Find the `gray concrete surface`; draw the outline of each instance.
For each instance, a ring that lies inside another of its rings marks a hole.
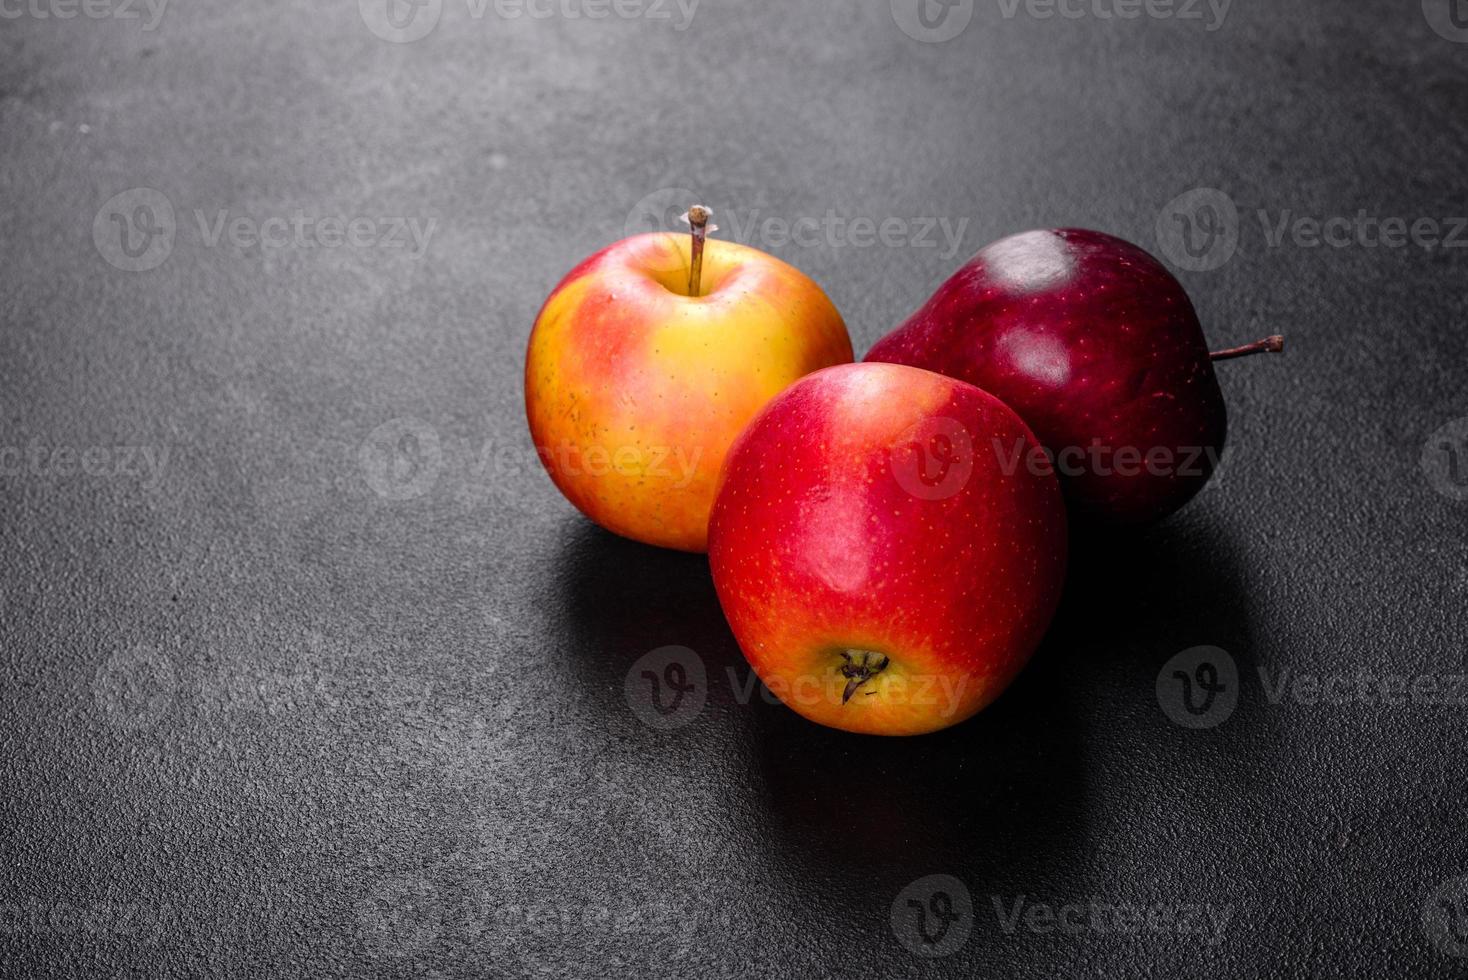
[[[1102,0],[1070,18],[1002,0],[930,8],[925,30],[914,3],[624,3],[602,20],[558,3],[546,18],[454,0],[397,10],[409,43],[367,2],[175,2],[159,10],[95,0],[76,18],[65,0],[0,3],[0,594],[0,899],[4,972],[11,976],[1434,976],[1468,976],[1463,706],[1446,698],[1330,703],[1292,685],[1298,677],[1445,678],[1464,672],[1468,490],[1452,453],[1468,453],[1467,367],[1464,248],[1407,244],[1308,247],[1309,230],[1271,241],[1282,217],[1448,220],[1464,214],[1468,53],[1446,3],[1239,2],[1189,18]],[[599,533],[558,496],[534,460],[520,407],[523,345],[540,300],[579,258],[685,202],[685,189],[715,208],[725,235],[768,249],[819,279],[846,316],[859,352],[911,310],[971,252],[999,235],[1035,226],[1092,226],[1138,241],[1177,267],[1217,347],[1283,331],[1286,358],[1223,365],[1233,447],[1217,484],[1163,527],[1081,548],[1064,610],[1036,663],[1000,702],[969,725],[920,741],[871,741],[816,729],[751,691],[699,558],[655,552]],[[1236,709],[1199,730],[1175,725],[1162,708],[1170,658],[1204,643],[1224,649],[1236,675]],[[690,648],[704,671],[703,707],[668,732],[642,722],[633,665],[668,644]],[[924,946],[906,899],[939,889],[959,903],[953,949]],[[1160,925],[1125,932],[1109,906],[1126,906]],[[901,220],[875,245],[849,221]],[[1040,904],[1082,927],[1048,930]]]

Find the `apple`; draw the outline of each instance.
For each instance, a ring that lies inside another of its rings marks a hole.
[[[769,690],[810,721],[853,732],[904,735],[935,731],[965,720],[998,696],[1028,660],[1046,630],[1060,597],[1067,553],[1067,517],[1056,476],[1009,465],[989,448],[991,438],[1039,451],[1025,422],[998,399],[962,381],[901,365],[865,363],[826,368],[798,381],[765,408],[737,440],[726,461],[710,523],[709,560],[720,604],[748,661]]]
[[[559,490],[589,518],[612,532],[652,545],[697,552],[706,550],[708,518],[720,469],[731,443],[757,411],[793,381],[817,369],[853,360],[852,346],[841,316],[820,287],[800,271],[763,251],[705,237],[708,209],[690,208],[693,234],[650,233],[617,242],[583,261],[560,282],[542,307],[529,338],[525,372],[526,412],[537,452]]]
[[[1253,352],[1282,350],[1279,336],[1210,355],[1196,314],[1182,285],[1151,255],[1124,240],[1095,231],[1060,229],[1029,231],[989,244],[941,285],[924,306],[873,346],[865,359],[922,367],[973,383],[1006,402],[1032,427],[1048,450],[1048,464],[1058,470],[1069,502],[1081,515],[1109,523],[1140,523],[1160,519],[1183,505],[1205,484],[1222,456],[1227,412],[1211,361]]]

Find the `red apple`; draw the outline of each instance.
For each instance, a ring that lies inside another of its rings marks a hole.
[[[1011,466],[990,448],[994,438],[1038,452],[1033,435],[1016,414],[994,397],[965,382],[906,366],[868,363],[829,367],[797,382],[770,403],[738,438],[726,461],[710,523],[709,557],[718,597],[740,646],[761,680],[790,707],[815,722],[854,732],[902,735],[934,731],[970,718],[1002,692],[1038,646],[1059,600],[1066,561],[1066,514],[1056,477],[1028,466]]]
[[[1211,361],[1283,346],[1280,337],[1210,355],[1199,321],[1183,287],[1160,262],[1133,244],[1099,232],[1077,229],[1027,231],[988,245],[948,279],[922,308],[873,346],[866,359],[921,367],[965,380],[1004,400],[1033,428],[1048,449],[1071,505],[1082,515],[1105,522],[1138,523],[1157,520],[1181,506],[1205,484],[1222,455],[1227,413]],[[1009,455],[1012,447],[994,447]]]
[[[852,347],[841,316],[819,286],[795,268],[759,250],[720,240],[703,241],[701,223],[695,234],[647,233],[618,242],[585,260],[565,277],[544,304],[529,338],[525,374],[527,419],[539,454],[557,487],[583,513],[609,530],[645,543],[690,551],[705,551],[708,519],[719,471],[730,443],[767,401],[796,379],[816,369],[852,360]],[[707,210],[694,208],[695,220],[706,220]]]

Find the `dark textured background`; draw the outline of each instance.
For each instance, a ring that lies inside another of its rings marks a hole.
[[[10,461],[0,483],[3,871],[0,946],[7,975],[826,976],[1466,976],[1468,950],[1434,930],[1467,866],[1464,705],[1273,703],[1259,673],[1446,675],[1467,671],[1468,489],[1452,486],[1439,428],[1468,413],[1468,251],[1451,249],[1269,246],[1255,212],[1443,219],[1464,213],[1468,48],[1436,33],[1419,3],[1236,2],[1217,31],[1194,19],[1041,19],[982,0],[957,38],[926,44],[900,31],[888,3],[700,2],[686,31],[673,20],[472,17],[450,0],[434,33],[406,45],[375,38],[355,2],[176,2],[151,32],[142,20],[0,18],[0,446],[95,451],[89,475]],[[1156,227],[1170,200],[1206,186],[1238,203],[1238,251],[1221,269],[1180,273],[1216,347],[1283,330],[1290,353],[1221,367],[1234,448],[1217,483],[1162,527],[1079,547],[1065,608],[1032,667],[995,707],[962,727],[918,740],[870,740],[819,729],[742,691],[748,674],[719,613],[702,558],[655,551],[600,533],[559,497],[533,458],[521,406],[522,347],[541,299],[576,261],[691,189],[744,234],[823,283],[863,351],[982,243],[1029,226],[1092,225],[1160,250]],[[436,220],[427,249],[210,246],[197,225],[223,211],[255,221],[293,215]],[[1004,932],[994,900],[1230,908],[1224,935]],[[750,218],[824,216],[968,219],[958,255],[945,248],[778,244],[749,232]],[[1241,678],[1237,711],[1203,731],[1170,723],[1155,689],[1164,662],[1200,643],[1228,650]],[[639,722],[623,684],[637,658],[667,644],[691,648],[705,669],[707,705],[684,727],[662,732]],[[888,920],[901,889],[929,873],[958,877],[973,898],[968,942],[944,959],[919,959]],[[173,251],[151,272],[118,269],[105,201],[141,186],[175,208]],[[160,474],[123,471],[118,445],[169,453]],[[381,462],[410,430],[421,458]]]

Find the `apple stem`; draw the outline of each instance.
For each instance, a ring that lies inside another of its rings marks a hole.
[[[1284,339],[1282,335],[1273,335],[1252,343],[1232,348],[1211,352],[1209,356],[1212,361],[1218,361],[1265,352],[1277,353],[1284,350]]]
[[[843,650],[842,655],[844,662],[839,673],[848,679],[842,697],[842,703],[846,704],[861,685],[883,671],[890,663],[889,658],[882,654],[861,650]]]
[[[702,265],[707,223],[712,213],[710,209],[704,206],[695,204],[688,209],[687,217],[691,231],[691,255],[689,279],[689,297],[699,296]]]

